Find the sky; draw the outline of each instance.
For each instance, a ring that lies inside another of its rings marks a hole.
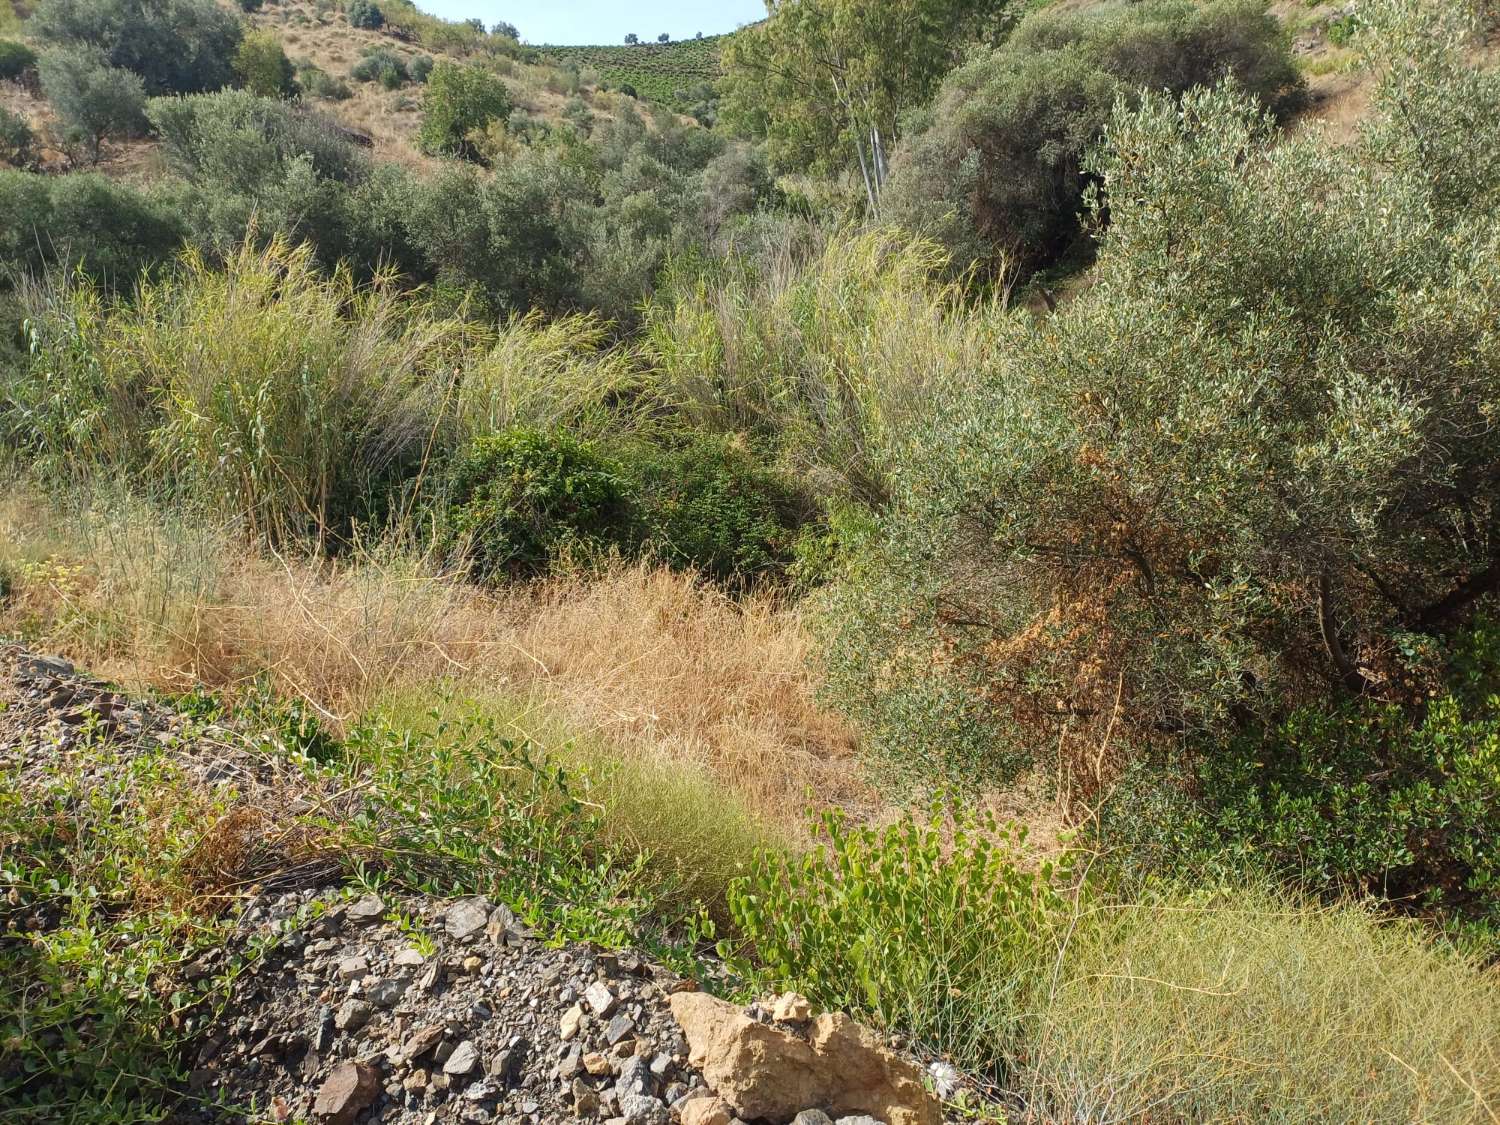
[[[535,44],[590,45],[622,43],[627,33],[636,33],[643,42],[654,42],[663,31],[677,39],[691,38],[699,31],[706,35],[723,33],[766,16],[764,0],[560,0],[416,0],[419,7],[449,20],[482,19],[488,27],[501,19],[516,25],[524,41]]]

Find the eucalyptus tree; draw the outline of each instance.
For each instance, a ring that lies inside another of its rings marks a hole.
[[[767,137],[773,162],[780,167],[832,172],[857,164],[872,213],[879,214],[880,195],[888,170],[887,154],[897,137],[903,114],[926,103],[942,78],[959,59],[965,40],[979,33],[998,8],[991,0],[776,0],[767,0],[768,18],[730,37],[724,49],[725,84],[724,120],[742,131]]]

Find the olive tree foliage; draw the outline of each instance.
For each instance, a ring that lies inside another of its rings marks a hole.
[[[1357,146],[1331,147],[1313,131],[1281,139],[1259,101],[1230,85],[1116,105],[1094,170],[1112,212],[1092,285],[1049,319],[1009,318],[993,369],[936,403],[929,423],[915,429],[892,472],[896,498],[831,595],[825,618],[830,688],[894,764],[1003,774],[1033,765],[1037,746],[1097,755],[1220,730],[1303,703],[1360,695],[1414,704],[1426,696],[1444,637],[1500,588],[1500,237],[1493,220],[1500,197],[1500,73],[1475,71],[1464,59],[1464,22],[1438,0],[1368,0],[1370,51],[1382,81],[1378,114]]]
[[[28,24],[30,34],[54,44],[100,49],[112,65],[139,74],[149,95],[214,91],[234,81],[233,59],[243,31],[238,18],[210,0],[42,0]]]
[[[878,214],[880,190],[886,176],[888,151],[897,139],[902,115],[926,103],[943,75],[954,65],[965,36],[978,30],[982,19],[991,18],[996,5],[976,0],[768,0],[768,19],[740,31],[725,44],[722,120],[746,134],[767,137],[773,166],[831,172],[858,166],[871,211]]]
[[[152,99],[146,110],[171,165],[190,183],[209,185],[222,192],[252,193],[296,159],[304,160],[318,178],[350,183],[362,180],[369,172],[369,159],[325,116],[300,105],[237,90],[187,97]]]
[[[244,88],[253,95],[264,97],[291,97],[297,93],[295,68],[285,53],[280,41],[273,33],[266,31],[249,33],[241,42],[234,59],[234,69]]]
[[[97,162],[105,138],[138,136],[145,131],[145,93],[140,76],[122,68],[111,66],[102,52],[92,48],[56,48],[42,55],[38,69],[43,91],[57,113],[64,127],[63,143],[71,148],[76,143],[91,162]]]
[[[472,137],[494,121],[505,121],[514,106],[507,85],[497,74],[476,65],[463,65],[444,61],[436,64],[429,75],[423,106],[423,117],[419,138],[422,149],[433,155],[446,154],[479,161],[480,155]]]
[[[1140,3],[1066,12],[1040,11],[1022,22],[1002,47],[979,50],[945,79],[933,105],[915,119],[893,160],[886,217],[942,242],[962,268],[978,261],[988,275],[1048,265],[1080,236],[1079,218],[1088,177],[1084,156],[1099,139],[1117,98],[1148,90],[1178,93],[1231,76],[1266,108],[1280,115],[1296,106],[1304,89],[1284,31],[1261,0],[1146,0]]]

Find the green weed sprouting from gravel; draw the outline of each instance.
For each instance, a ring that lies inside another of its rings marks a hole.
[[[203,950],[223,942],[225,925],[203,906],[212,865],[204,867],[205,845],[215,838],[204,826],[220,823],[226,807],[190,787],[162,746],[127,763],[86,728],[75,759],[22,790],[15,771],[0,776],[0,1099],[6,1123],[146,1121],[164,1115],[165,1097],[182,1077],[176,1048],[195,1030],[195,1014],[214,996],[221,979],[187,980],[182,968]]]
[[[353,730],[345,741],[343,771],[367,792],[363,807],[348,826],[327,825],[331,832],[342,832],[347,858],[375,868],[399,885],[438,895],[484,894],[508,903],[524,921],[555,941],[586,940],[613,947],[652,940],[671,889],[651,873],[649,851],[626,851],[605,842],[601,808],[578,797],[572,773],[527,742],[502,736],[491,719],[468,714],[452,721],[435,715],[427,729],[405,729],[379,719]]]

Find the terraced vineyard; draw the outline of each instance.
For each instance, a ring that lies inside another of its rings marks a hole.
[[[733,33],[661,44],[654,43],[614,46],[544,46],[538,49],[561,62],[573,62],[597,71],[605,83],[615,87],[630,86],[642,97],[684,110],[690,108],[692,89],[701,85],[715,83],[722,74],[720,60],[723,45]]]

